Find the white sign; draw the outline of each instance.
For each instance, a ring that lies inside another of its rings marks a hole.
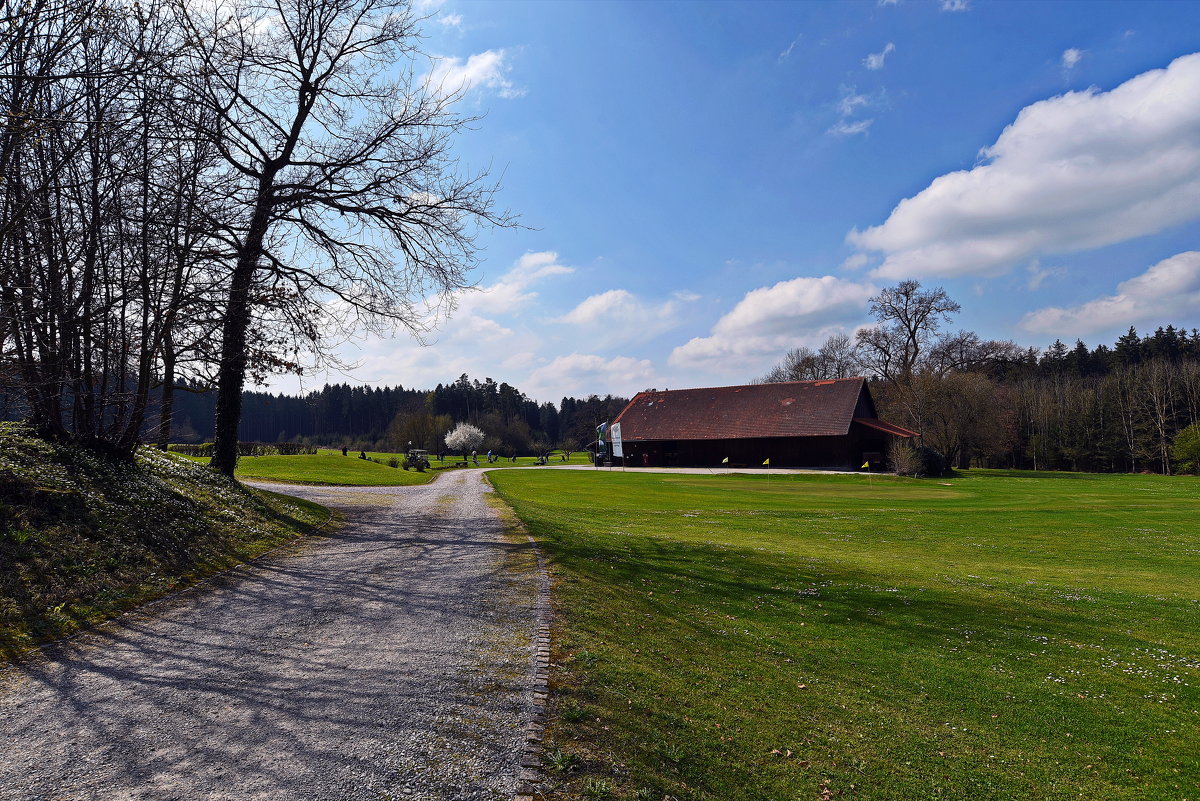
[[[623,457],[622,441],[621,428],[621,424],[617,423],[610,426],[610,437],[612,444],[612,455],[618,457]]]

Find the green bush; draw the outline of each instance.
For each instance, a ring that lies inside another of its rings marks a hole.
[[[1172,456],[1179,472],[1194,473],[1200,472],[1200,422],[1195,422],[1181,430],[1176,436],[1172,448]]]

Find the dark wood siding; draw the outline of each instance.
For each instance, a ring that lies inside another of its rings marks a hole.
[[[764,460],[769,459],[772,467],[824,468],[829,469],[858,469],[868,453],[886,453],[888,435],[855,424],[846,436],[831,436],[753,439],[642,441],[625,444],[626,466],[722,466],[725,458],[730,466],[761,467]]]

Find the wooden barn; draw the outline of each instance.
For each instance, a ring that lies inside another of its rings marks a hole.
[[[620,424],[626,466],[719,466],[725,461],[734,466],[759,466],[769,459],[770,466],[857,469],[868,461],[873,469],[882,469],[891,440],[914,437],[917,433],[879,420],[865,378],[858,378],[644,392],[638,393],[614,421]]]

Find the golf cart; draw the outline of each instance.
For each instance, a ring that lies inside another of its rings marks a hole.
[[[428,456],[428,451],[417,449],[410,449],[405,455],[402,465],[406,471],[413,467],[419,472],[423,472],[430,467],[430,462]]]

